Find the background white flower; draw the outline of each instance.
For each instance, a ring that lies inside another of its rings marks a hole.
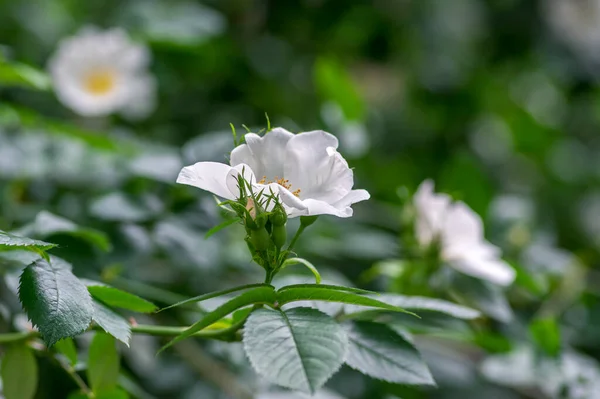
[[[279,195],[290,217],[309,215],[331,214],[340,217],[350,217],[353,213],[351,205],[370,197],[366,190],[352,190],[354,182],[353,173],[344,158],[337,152],[338,140],[332,135],[323,131],[306,132],[295,135],[282,128],[275,128],[262,137],[253,133],[245,134],[246,143],[235,148],[231,154],[230,166],[212,162],[202,162],[183,168],[176,182],[198,187],[224,198],[233,199],[239,195],[235,177],[244,169],[246,179],[256,186],[258,191],[266,185]]]
[[[431,245],[434,241],[438,241],[441,248],[441,256],[443,260],[460,272],[502,285],[508,285],[512,283],[515,277],[515,270],[500,259],[501,253],[500,249],[487,242],[484,237],[482,220],[475,212],[462,202],[453,202],[448,195],[434,193],[434,185],[432,181],[427,180],[422,183],[414,197],[414,204],[417,212],[416,225],[416,236],[421,246]]]
[[[132,42],[126,33],[118,28],[102,31],[92,28],[85,28],[76,35],[62,40],[49,62],[49,70],[52,77],[56,95],[63,104],[82,116],[101,116],[119,112],[130,118],[141,118],[149,114],[155,106],[156,83],[154,77],[147,72],[151,56],[145,46]]]

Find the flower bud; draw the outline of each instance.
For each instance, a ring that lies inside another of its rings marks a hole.
[[[249,235],[250,237],[250,242],[254,247],[255,251],[264,251],[268,249],[271,244],[271,238],[268,233],[264,226],[256,229],[251,230]]]
[[[246,208],[247,212],[245,218],[245,223],[246,227],[252,230],[263,228],[266,224],[268,218],[266,214],[262,210],[258,204],[251,198],[247,198]]]

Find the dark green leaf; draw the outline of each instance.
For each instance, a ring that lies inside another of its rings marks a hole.
[[[529,326],[529,331],[534,341],[546,353],[551,356],[555,356],[559,354],[561,346],[561,341],[560,328],[555,318],[547,317],[549,318],[540,318],[533,320]]]
[[[505,297],[503,292],[500,287],[473,277],[464,275],[460,273],[456,273],[453,279],[453,286],[452,294],[466,304],[480,310],[485,314],[499,321],[506,323],[510,322],[513,317],[513,312]]]
[[[226,316],[238,309],[253,304],[273,304],[276,299],[276,294],[273,286],[262,286],[250,290],[230,300],[213,311],[207,314],[199,321],[186,330],[181,334],[162,347],[160,351],[161,352],[176,343],[186,338],[216,322]]]
[[[111,335],[129,347],[131,337],[131,328],[129,323],[121,316],[111,310],[98,301],[94,299],[93,302],[94,313],[93,317],[93,321],[107,333]]]
[[[389,382],[407,385],[436,385],[427,366],[423,361],[415,348],[397,333],[388,327],[382,324],[367,322],[356,322],[348,324],[347,331],[349,342],[349,350],[346,362],[349,366],[371,377]]]
[[[269,381],[282,386],[312,394],[324,384],[342,365],[346,355],[348,344],[347,337],[343,329],[334,319],[315,309],[307,308],[294,308],[284,311],[280,310],[258,309],[252,312],[245,325],[243,341],[245,351],[253,367],[258,373]]]
[[[301,301],[319,301],[334,302],[371,307],[399,312],[410,313],[403,309],[366,296],[359,295],[352,292],[346,292],[330,288],[326,286],[315,285],[310,287],[295,287],[291,288],[287,287],[278,291],[277,296],[277,300],[280,306],[290,302]]]
[[[30,348],[24,345],[18,344],[9,347],[2,359],[0,374],[2,378],[3,388],[3,394],[6,399],[29,399],[33,398],[36,392],[38,383],[38,369],[36,359]]]
[[[305,284],[298,284],[288,285],[283,287],[278,290],[278,292],[282,292],[289,289],[304,288],[308,288],[325,289],[337,291],[348,292],[360,294],[372,294],[379,295],[375,292],[352,287],[338,285],[320,284],[311,284],[307,283]]]
[[[94,337],[90,346],[87,367],[87,375],[90,386],[95,393],[114,389],[117,383],[120,365],[119,356],[116,347],[114,338],[107,334],[101,332],[97,332]]]
[[[93,314],[92,300],[86,288],[70,271],[67,264],[53,259],[51,263],[41,259],[25,268],[20,278],[19,297],[28,316],[32,323],[38,327],[46,343],[50,346],[63,338],[72,337],[84,331],[91,322]]]
[[[55,350],[64,355],[69,361],[71,365],[77,364],[77,350],[73,341],[71,338],[65,338],[57,342],[54,346]]]
[[[149,313],[154,311],[158,308],[154,304],[144,299],[116,288],[102,285],[88,285],[88,290],[93,297],[110,306],[129,310],[142,313]]]
[[[111,246],[108,237],[105,233],[92,229],[79,226],[69,220],[45,211],[41,211],[36,217],[33,223],[20,229],[19,232],[23,235],[27,235],[42,238],[46,238],[56,234],[64,234],[79,238],[105,251],[110,250]]]
[[[210,293],[187,299],[166,307],[159,310],[161,311],[180,306],[192,303],[195,303],[222,296],[235,292],[248,289],[260,287],[268,287],[269,285],[262,283],[258,283],[256,284],[251,284],[232,288],[215,292]]]

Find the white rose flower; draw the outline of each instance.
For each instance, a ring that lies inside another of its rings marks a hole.
[[[103,116],[120,111],[124,116],[132,118],[141,118],[148,115],[154,109],[156,85],[154,77],[148,73],[150,54],[145,46],[132,42],[126,33],[118,28],[102,31],[92,28],[85,28],[76,35],[62,40],[49,62],[49,71],[53,80],[54,89],[58,98],[63,104],[81,116]]]
[[[486,241],[483,234],[483,224],[481,218],[463,202],[453,202],[447,194],[435,194],[433,181],[427,180],[422,183],[414,197],[414,204],[417,212],[416,225],[416,236],[421,246],[428,246],[437,241],[440,246],[442,260],[446,262],[460,272],[501,285],[510,285],[515,278],[515,270],[500,259],[501,253],[500,249]]]
[[[323,131],[306,132],[295,135],[282,128],[275,128],[262,137],[251,132],[245,135],[246,144],[240,145],[232,151],[230,162],[231,166],[213,162],[201,162],[183,168],[176,182],[197,187],[227,199],[236,199],[239,195],[237,176],[243,172],[245,180],[251,183],[257,192],[265,188],[265,193],[272,191],[277,194],[286,209],[289,217],[329,214],[341,217],[350,217],[354,213],[350,205],[371,198],[366,190],[353,190],[354,180],[352,171],[343,157],[337,152],[338,140],[332,135]]]

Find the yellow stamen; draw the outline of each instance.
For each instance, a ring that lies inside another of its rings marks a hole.
[[[276,183],[285,188],[288,190],[290,190],[292,186],[288,179],[280,178],[277,175],[274,180],[271,180],[267,181],[267,177],[263,176],[261,180],[257,182],[260,184],[267,184]],[[300,193],[301,193],[301,189],[296,189],[298,190],[292,191],[292,194],[298,197],[299,197]]]
[[[96,95],[103,95],[109,92],[114,88],[115,84],[115,75],[113,71],[108,69],[102,69],[93,71],[85,76],[83,81],[83,85],[86,90],[90,93]]]

